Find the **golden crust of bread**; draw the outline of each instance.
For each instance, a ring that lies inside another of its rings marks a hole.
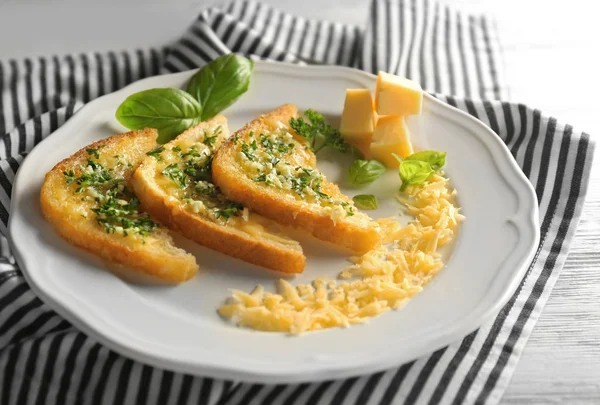
[[[152,157],[147,157],[136,170],[131,180],[131,184],[142,205],[145,210],[175,231],[200,244],[233,257],[280,272],[289,273],[301,273],[306,263],[300,244],[278,233],[272,234],[279,227],[276,223],[251,212],[249,216],[250,223],[257,224],[265,235],[252,235],[240,228],[240,221],[230,221],[226,224],[217,223],[201,215],[188,211],[179,199],[170,196],[155,180],[157,161]],[[203,141],[205,131],[209,131],[219,125],[226,129],[228,124],[223,116],[218,116],[189,129],[174,140],[164,145],[167,151],[183,140]],[[284,239],[286,243],[281,243],[268,239],[268,235]]]
[[[193,256],[174,246],[171,237],[165,229],[161,228],[154,229],[151,234],[142,238],[126,237],[118,233],[107,233],[101,225],[97,223],[93,216],[84,217],[81,210],[80,195],[74,195],[74,186],[67,185],[63,173],[68,170],[80,171],[80,165],[85,165],[89,156],[87,148],[100,149],[102,153],[113,155],[121,154],[127,157],[132,164],[131,168],[123,172],[123,176],[127,182],[138,163],[145,157],[145,153],[153,148],[156,143],[157,132],[153,128],[116,135],[89,145],[57,164],[46,176],[41,191],[40,201],[42,212],[47,221],[51,223],[59,234],[70,243],[109,261],[122,265],[136,271],[157,277],[169,283],[178,283],[189,279],[197,273],[198,267]]]
[[[288,123],[291,118],[297,115],[297,108],[293,105],[286,104],[269,113],[262,115],[239,130],[217,151],[213,160],[213,180],[226,196],[232,200],[237,201],[263,215],[287,226],[292,226],[307,231],[319,239],[333,243],[357,253],[365,253],[380,243],[381,236],[372,221],[362,224],[343,218],[334,220],[321,206],[302,201],[256,182],[250,179],[236,159],[240,151],[240,142],[234,142],[234,138],[241,141],[248,140],[251,132],[255,134],[268,133]],[[296,148],[292,158],[297,165],[314,168],[316,164],[315,154],[307,148]],[[334,198],[353,204],[351,200],[342,194],[337,186],[325,179],[321,187],[322,191]],[[305,145],[304,139],[288,128],[296,140]]]

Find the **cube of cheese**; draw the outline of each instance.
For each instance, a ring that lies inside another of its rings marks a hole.
[[[417,114],[421,114],[422,106],[423,92],[419,84],[411,80],[387,73],[383,72],[379,72],[376,85],[375,98],[375,102],[376,112],[380,115],[395,115],[404,116]]]
[[[370,142],[374,129],[374,108],[371,94],[368,89],[347,89],[343,113],[341,121],[340,130],[342,135],[347,142]]]
[[[377,122],[370,148],[372,158],[381,161],[388,167],[398,167],[399,163],[393,154],[396,154],[402,158],[405,158],[413,154],[413,148],[410,139],[408,128],[404,117],[396,116],[379,116]]]

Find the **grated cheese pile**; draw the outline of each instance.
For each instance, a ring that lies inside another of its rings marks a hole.
[[[423,185],[407,187],[403,196],[398,199],[415,219],[404,228],[392,218],[378,220],[385,243],[360,257],[351,258],[354,264],[342,271],[338,280],[316,279],[310,284],[294,286],[284,280],[279,280],[279,293],[265,292],[263,287],[259,285],[250,293],[234,290],[227,304],[218,309],[220,316],[234,320],[238,325],[258,330],[287,332],[295,335],[305,332],[334,327],[347,327],[401,306],[409,298],[420,292],[427,283],[445,266],[438,249],[452,241],[459,223],[464,219],[454,201],[455,191],[449,191],[447,178],[434,173]]]

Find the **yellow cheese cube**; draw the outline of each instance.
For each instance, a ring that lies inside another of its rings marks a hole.
[[[417,114],[421,114],[422,106],[423,92],[419,84],[411,80],[387,73],[383,72],[379,72],[376,85],[375,98],[375,102],[376,110],[379,115],[395,115],[404,116]]]
[[[399,163],[393,154],[396,154],[402,158],[405,158],[413,154],[413,148],[411,143],[408,129],[404,117],[396,116],[379,116],[377,122],[370,148],[372,158],[380,161],[389,167],[398,167]]]
[[[347,89],[343,113],[341,121],[340,130],[341,134],[347,142],[357,141],[362,142],[370,141],[372,135],[374,130],[374,108],[371,94],[368,89]]]
[[[388,144],[383,144],[373,143],[370,148],[371,154],[371,158],[379,161],[385,164],[389,168],[397,168],[399,165],[399,161],[392,155],[395,154],[401,156],[406,150],[406,144],[399,142],[398,143]]]
[[[387,116],[379,116],[378,118],[376,127],[372,138],[372,142],[383,143],[392,143],[396,141],[406,141],[410,143],[406,121],[404,117],[392,115]]]

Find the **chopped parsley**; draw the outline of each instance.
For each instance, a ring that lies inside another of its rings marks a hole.
[[[242,142],[240,149],[244,156],[240,156],[249,178],[255,182],[282,189],[291,192],[297,199],[313,201],[328,207],[341,206],[348,217],[356,214],[356,208],[347,202],[337,199],[323,191],[324,176],[320,171],[314,168],[301,166],[293,156],[298,146],[293,135],[284,128],[256,135],[252,132],[248,133],[246,142]],[[302,119],[293,119],[290,123],[294,130],[309,140],[310,147],[316,151],[328,146],[343,152],[349,150],[349,145],[344,143],[339,132],[332,127],[325,123],[323,116],[309,109],[305,114],[310,120],[310,124]],[[261,165],[256,165],[249,162],[257,162]]]
[[[136,233],[142,236],[148,236],[153,229],[158,225],[145,214],[141,213],[138,209],[140,203],[137,197],[130,192],[124,187],[122,191],[117,187],[107,190],[104,200],[99,207],[91,209],[97,216],[97,222],[102,225],[107,233],[114,233],[118,228],[122,228],[122,232],[123,236],[127,236],[131,232]]]
[[[182,148],[181,150],[181,147],[178,145],[174,147],[173,146],[172,151],[177,152],[181,152]]]
[[[97,159],[99,159],[99,153],[98,149],[94,148],[86,148],[86,153],[87,151],[88,155],[93,156]]]
[[[215,198],[219,197],[219,193],[220,193],[219,189],[213,184],[209,182],[205,181],[198,181],[195,185],[195,192],[202,196],[210,197],[211,198]]]
[[[268,178],[267,180],[267,175],[264,173],[261,174],[253,179],[256,182],[263,182],[267,185],[271,185],[272,183]]]
[[[180,153],[180,157],[183,158],[185,158],[189,156],[194,157],[200,157],[202,156],[200,152],[198,150],[196,145],[192,145],[188,150],[188,151],[184,153]]]
[[[213,132],[213,134],[211,137],[205,130],[204,135],[204,139],[203,143],[207,146],[211,148],[215,146],[217,140],[222,131],[222,127],[220,125],[218,126],[217,126]]]
[[[68,170],[63,172],[64,177],[65,175],[66,180],[66,184],[69,185],[73,184],[77,179],[76,174],[75,176],[74,170],[70,169]]]
[[[317,170],[293,165],[283,159],[294,152],[296,145],[291,134],[286,131],[281,133],[270,134],[261,134],[256,137],[252,131],[249,136],[256,138],[250,143],[242,143],[241,148],[242,153],[251,161],[258,161],[264,164],[256,169],[257,174],[251,178],[255,182],[270,185],[276,184],[280,187],[289,189],[301,198],[312,197],[329,201],[331,197],[322,191],[323,175]]]
[[[348,216],[353,216],[355,213],[355,207],[351,206],[348,202],[343,201],[340,203],[342,207],[344,207],[346,212]]]
[[[164,169],[162,173],[170,178],[180,189],[186,188],[188,177],[190,181],[211,180],[211,171],[212,157],[200,152],[198,149],[197,145],[193,145],[183,152],[180,146],[172,149],[172,151],[177,152],[178,156],[183,159],[183,163],[175,163],[171,164]]]
[[[289,190],[299,199],[320,201],[323,206],[333,206],[340,205],[344,210],[347,216],[353,216],[356,212],[356,208],[347,202],[336,199],[324,192],[322,188],[325,180],[321,172],[314,168],[299,166],[295,163],[291,163],[286,156],[294,153],[296,145],[291,134],[284,130],[268,134],[261,134],[254,138],[251,143],[242,143],[241,148],[242,153],[251,161],[256,160],[263,165],[256,169],[256,173],[249,176],[254,182]],[[254,166],[246,166],[249,173],[254,172]]]
[[[297,167],[295,172],[299,172],[297,176],[290,178],[292,185],[292,189],[300,196],[304,196],[306,188],[310,188],[318,197],[325,199],[329,199],[331,197],[321,191],[321,185],[323,181],[322,175],[314,170],[302,167]]]
[[[232,217],[240,215],[240,211],[244,208],[241,204],[229,201],[224,208],[215,208],[216,219],[222,218],[226,221]]]
[[[251,161],[255,161],[256,159],[256,153],[258,146],[256,140],[253,140],[252,144],[243,143],[241,147],[242,153]]]
[[[240,215],[241,210],[243,210],[243,206],[239,204],[226,199],[217,186],[210,182],[201,180],[196,182],[194,188],[195,196],[192,200],[201,200],[204,204],[214,216],[215,219],[221,219],[227,222],[232,217]]]
[[[233,217],[241,215],[243,206],[226,199],[217,186],[212,183],[212,154],[204,149],[200,149],[201,145],[197,144],[185,149],[175,147],[171,149],[181,160],[164,168],[161,173],[171,179],[183,192],[177,197],[186,204],[190,204],[190,207],[199,206],[205,214],[210,216],[214,219],[226,222]],[[218,131],[214,131],[215,139],[217,139]],[[201,205],[194,205],[195,201],[201,202]],[[204,144],[208,138],[205,133]],[[199,213],[197,208],[194,212]]]
[[[211,148],[214,147],[215,144],[218,137],[215,135],[213,136],[205,135],[204,141],[203,143],[209,147]]]
[[[152,156],[158,160],[159,161],[163,160],[160,154],[165,150],[165,147],[164,146],[160,146],[146,153],[146,155],[151,156]]]
[[[261,133],[260,137],[260,143],[265,149],[269,154],[273,156],[276,151],[281,155],[288,154],[292,153],[295,147],[295,143],[287,143],[280,139],[273,139],[272,137],[268,137]]]
[[[81,193],[89,187],[92,187],[104,185],[108,183],[118,183],[124,181],[124,178],[114,178],[109,171],[100,164],[90,159],[87,160],[87,165],[79,177],[75,177],[74,171],[70,170],[64,173],[67,180],[67,185],[76,184],[79,186],[76,190],[77,194]]]
[[[113,156],[114,159],[117,159],[117,164],[119,165],[123,165],[128,167],[132,167],[133,165],[133,164],[125,158],[127,157],[121,154],[118,154]]]
[[[178,187],[182,189],[186,187],[187,177],[185,173],[180,170],[178,164],[174,163],[166,167],[161,173],[169,177]]]
[[[200,180],[212,180],[212,172],[211,168],[212,164],[212,155],[202,162],[198,162],[190,159],[185,162],[184,173],[192,178],[197,181]]]
[[[124,177],[114,176],[111,170],[88,158],[87,165],[81,165],[81,173],[78,177],[73,169],[63,172],[67,185],[77,184],[75,193],[80,194],[89,189],[94,189],[93,197],[89,196],[96,205],[90,210],[96,214],[96,220],[104,229],[108,233],[114,233],[118,231],[125,236],[131,233],[147,236],[158,225],[138,209],[140,203],[137,197],[123,185]],[[95,152],[88,151],[88,154],[95,156]],[[81,197],[82,201],[86,201],[86,197]]]

